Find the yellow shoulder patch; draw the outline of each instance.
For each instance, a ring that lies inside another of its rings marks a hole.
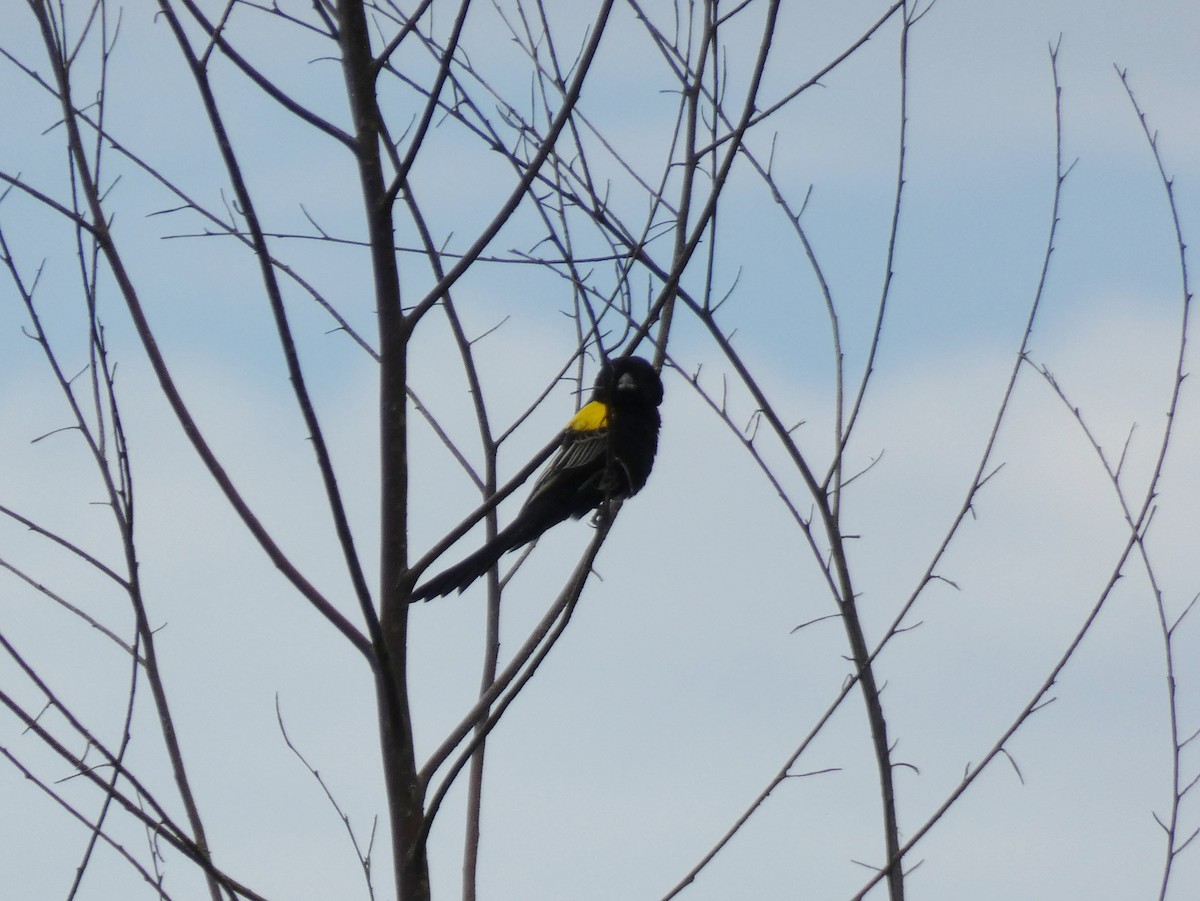
[[[607,427],[607,407],[602,401],[591,401],[579,410],[577,414],[571,419],[566,428],[571,431],[582,432],[596,431]]]

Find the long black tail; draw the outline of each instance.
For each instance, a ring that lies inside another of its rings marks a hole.
[[[495,538],[457,564],[427,580],[412,592],[411,601],[428,600],[447,595],[456,590],[461,593],[464,589],[492,568],[503,554],[536,538],[544,529],[531,534],[528,526],[519,518],[497,534]]]

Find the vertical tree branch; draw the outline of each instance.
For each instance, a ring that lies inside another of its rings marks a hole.
[[[377,73],[364,5],[360,0],[339,0],[336,7],[343,70],[353,125],[354,146],[368,236],[379,334],[380,372],[380,543],[381,565],[379,595],[381,634],[375,644],[377,689],[383,762],[391,829],[393,862],[398,896],[403,901],[423,901],[431,896],[425,846],[423,786],[417,776],[407,685],[408,572],[407,513],[408,494],[407,421],[407,347],[410,330],[402,311],[398,267],[393,245],[393,210],[383,170],[380,145],[383,127],[376,95]]]

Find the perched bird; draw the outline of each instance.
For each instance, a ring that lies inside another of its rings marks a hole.
[[[591,399],[569,422],[562,433],[559,449],[514,520],[474,554],[418,586],[412,593],[412,600],[426,600],[462,590],[488,571],[504,553],[529,543],[568,517],[577,519],[609,500],[631,497],[645,485],[654,462],[661,420],[657,409],[663,398],[663,383],[652,365],[643,358],[628,356],[607,361],[598,373]]]

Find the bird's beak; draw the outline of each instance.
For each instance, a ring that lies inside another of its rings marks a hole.
[[[632,375],[628,373],[624,373],[619,379],[617,385],[617,391],[636,390],[637,386],[636,381]]]

